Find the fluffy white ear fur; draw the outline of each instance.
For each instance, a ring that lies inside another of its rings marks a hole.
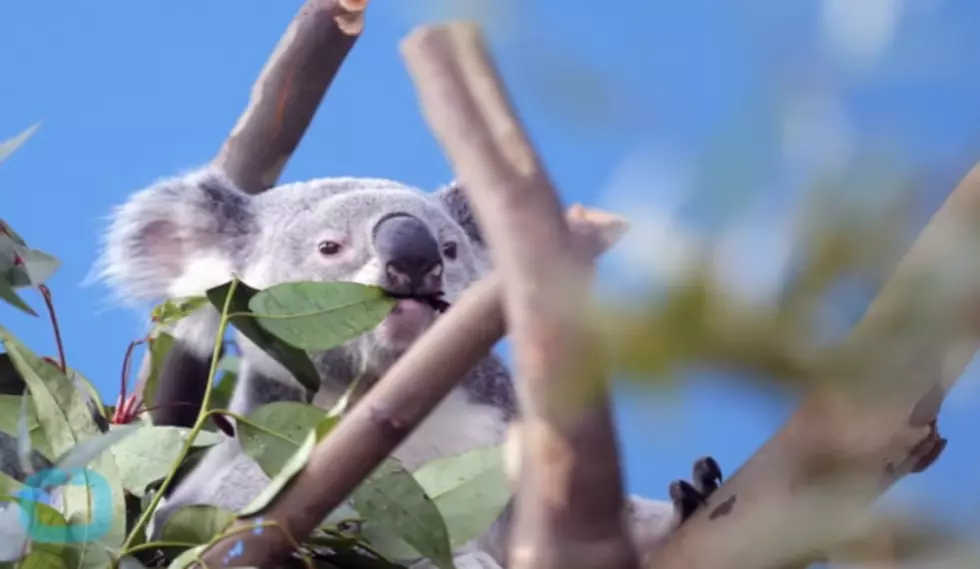
[[[185,175],[163,179],[136,193],[124,203],[113,210],[103,243],[103,250],[93,270],[93,275],[111,286],[123,302],[134,302],[193,295],[230,279],[232,267],[230,252],[238,239],[252,229],[250,198],[236,188],[220,171],[204,168]]]

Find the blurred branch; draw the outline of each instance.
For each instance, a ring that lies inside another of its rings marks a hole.
[[[251,194],[258,194],[274,186],[310,124],[320,103],[342,64],[363,30],[367,0],[307,0],[289,25],[253,86],[250,101],[212,163],[223,170],[238,187]],[[158,384],[159,391],[153,415],[154,424],[190,426],[196,417],[203,397],[201,390],[206,381],[207,362],[197,366],[183,350],[172,350],[165,360]],[[134,393],[140,404],[150,369],[147,352]]]
[[[364,396],[316,448],[306,466],[260,517],[267,522],[274,522],[298,542],[308,535],[410,434],[456,385],[462,376],[487,355],[506,330],[501,300],[501,283],[498,275],[493,273],[470,288],[390,369]],[[285,558],[292,549],[292,542],[281,532],[234,532],[254,525],[256,519],[241,519],[225,533],[229,536],[215,544],[201,557],[208,567],[222,567],[227,554],[234,549],[235,566],[269,567]],[[569,212],[571,230],[581,237],[580,252],[596,255],[617,240],[624,230],[625,223],[616,217],[574,206]]]
[[[849,337],[845,349],[862,362],[859,374],[846,382],[846,389],[815,389],[785,425],[729,481],[709,498],[708,503],[646,560],[646,567],[661,569],[696,567],[703,569],[754,567],[768,569],[797,559],[801,553],[821,550],[846,537],[837,526],[873,501],[903,476],[929,468],[945,445],[936,428],[937,416],[946,394],[980,347],[977,318],[980,305],[980,277],[975,244],[980,221],[980,164],[967,175],[930,222]],[[847,491],[834,500],[820,499],[821,514],[814,512],[811,489],[827,481],[827,473],[849,481]]]
[[[607,370],[598,361],[591,326],[585,319],[592,260],[574,253],[571,237],[562,216],[559,199],[511,107],[477,26],[458,23],[418,29],[403,41],[402,50],[420,98],[423,112],[468,192],[504,285],[504,307],[514,344],[521,405],[521,473],[508,567],[534,569],[587,567],[622,568],[636,567],[637,559],[625,527],[623,485],[615,433],[606,392]]]

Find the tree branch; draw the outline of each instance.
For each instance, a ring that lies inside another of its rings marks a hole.
[[[338,72],[344,60],[363,30],[367,0],[307,0],[287,29],[253,87],[251,101],[212,163],[219,167],[243,190],[256,195],[275,185],[283,169],[301,140],[329,86]]]
[[[363,30],[367,0],[307,0],[289,25],[253,86],[250,101],[212,163],[221,168],[238,187],[249,193],[258,194],[274,186],[310,124],[320,103],[342,64]],[[203,395],[199,386],[207,382],[200,372],[209,368],[209,362],[199,363],[180,350],[174,350],[165,358],[164,370],[159,379],[157,398],[153,418],[155,424],[190,426],[197,416]],[[141,401],[150,369],[148,352],[144,357],[134,394]]]
[[[587,319],[592,260],[575,254],[557,194],[514,112],[476,26],[467,23],[419,28],[403,41],[402,51],[418,92],[423,112],[468,193],[502,279],[505,293],[504,307],[514,345],[521,407],[521,474],[512,533],[509,567],[513,569],[592,568],[627,569],[638,564],[625,524],[624,495],[617,442],[607,395],[607,372],[595,350],[597,344]]]
[[[493,273],[470,288],[394,365],[376,385],[371,388],[334,429],[314,450],[308,463],[291,484],[261,516],[266,521],[274,521],[298,542],[303,540],[399,445],[457,384],[460,378],[489,353],[506,332],[501,300],[500,278]],[[215,544],[201,557],[208,567],[224,567],[226,553],[235,548],[234,566],[271,567],[286,557],[293,547],[280,531],[238,533]],[[582,237],[581,252],[595,254],[611,245],[625,230],[625,221],[609,215],[574,207],[568,213],[574,232]],[[255,519],[236,521],[236,527],[248,527]]]
[[[783,427],[712,496],[704,507],[650,556],[646,565],[652,569],[773,568],[846,538],[853,519],[866,515],[868,505],[906,474],[925,470],[938,456],[947,442],[939,436],[935,425],[942,401],[980,346],[978,319],[980,303],[980,271],[975,244],[980,223],[980,164],[968,174],[929,223],[848,339],[847,349],[865,361],[853,381],[859,388],[841,392],[811,394]],[[821,480],[813,475],[821,460],[835,460],[852,482],[845,492],[821,493],[814,491]],[[925,282],[939,288],[924,289]]]

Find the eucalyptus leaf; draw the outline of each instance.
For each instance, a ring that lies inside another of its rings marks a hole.
[[[40,122],[37,122],[15,136],[6,140],[0,141],[0,165],[8,158],[34,134],[40,126]]]
[[[183,507],[167,518],[160,535],[160,541],[178,543],[205,544],[228,527],[236,518],[236,514],[216,507],[205,505],[192,505]]]
[[[207,297],[191,297],[183,299],[170,299],[155,307],[151,312],[151,319],[158,325],[171,325],[186,317],[207,305],[209,301]]]
[[[306,350],[326,350],[339,346],[376,327],[395,306],[396,300],[388,295],[379,287],[347,282],[293,282],[275,285],[259,292],[250,300],[249,307],[261,326],[271,333],[293,346]]]
[[[185,569],[191,567],[201,554],[206,546],[204,545],[200,545],[186,550],[176,557],[167,567],[167,569]]]
[[[10,239],[12,243],[19,245],[26,246],[26,241],[7,223],[4,220],[0,219],[0,234],[4,235]]]
[[[36,412],[28,394],[23,396],[15,395],[0,395],[0,431],[8,434],[15,438],[19,436],[19,429],[18,425],[22,401],[27,400],[27,425],[33,451],[48,459],[53,459],[43,429],[37,419]]]
[[[7,303],[32,316],[38,316],[37,312],[32,308],[22,299],[20,297],[6,278],[0,278],[0,298],[7,302]]]
[[[440,458],[427,463],[414,473],[414,477],[435,503],[444,519],[449,531],[451,548],[455,549],[483,534],[500,515],[511,498],[511,493],[503,464],[503,455],[501,447],[496,446],[476,449],[459,456]]]
[[[13,249],[20,259],[21,263],[12,267],[8,274],[9,283],[15,287],[36,287],[43,284],[55,274],[61,265],[60,261],[51,255],[38,250],[31,249],[25,246],[15,245]]]
[[[148,485],[167,476],[181,452],[189,434],[189,429],[169,426],[139,426],[136,432],[120,442],[111,449],[119,468],[122,485],[129,492],[139,497],[143,496]],[[225,438],[219,434],[201,431],[195,439],[193,447],[213,446]]]
[[[80,441],[80,436],[92,436],[100,433],[93,420],[85,396],[77,390],[73,382],[59,370],[34,354],[4,328],[0,327],[0,340],[4,345],[16,369],[29,388],[39,421],[43,428],[53,453],[61,455]]]
[[[259,513],[272,503],[282,490],[286,488],[292,480],[306,465],[317,443],[317,436],[315,431],[310,431],[301,445],[271,480],[267,486],[257,495],[254,500],[239,512],[239,517],[247,518]]]
[[[442,569],[454,569],[447,526],[436,505],[412,475],[392,459],[388,459],[352,494],[352,506],[370,523],[364,524],[367,532],[373,524],[404,541],[421,554]]]
[[[119,443],[124,439],[136,433],[141,427],[134,425],[121,425],[113,428],[108,432],[88,438],[72,447],[54,462],[57,467],[67,470],[85,467],[96,459],[109,448]]]
[[[154,406],[153,398],[156,393],[158,380],[168,353],[172,348],[175,342],[174,336],[164,331],[160,331],[153,337],[149,340],[150,362],[150,371],[144,384],[143,395],[144,403],[148,408]]]
[[[256,461],[268,476],[273,477],[281,470],[283,466],[304,442],[311,431],[322,421],[328,418],[323,410],[308,404],[286,401],[282,401],[263,405],[247,416],[248,422],[239,421],[237,425],[237,436],[245,452]],[[275,435],[265,431],[272,431]]]
[[[117,566],[116,564],[117,569],[146,569],[146,566],[137,559],[129,555],[123,555],[118,559]]]
[[[310,391],[315,393],[320,388],[320,377],[307,353],[284,342],[262,328],[249,312],[249,302],[259,292],[239,280],[235,286],[234,294],[230,303],[230,312],[235,315],[228,318],[233,326],[275,360],[287,368],[296,379]],[[231,288],[231,282],[211,289],[206,292],[208,300],[219,310],[223,310],[226,299]]]
[[[32,541],[32,549],[41,544],[45,545],[44,550],[49,554],[60,557],[62,553],[73,540],[73,529],[65,518],[55,508],[27,497],[33,497],[34,490],[23,486],[14,494],[0,495],[0,503],[7,504],[5,511],[16,510],[17,518],[4,516],[6,522],[12,524],[15,520]]]
[[[32,455],[32,444],[29,426],[30,406],[29,398],[26,393],[21,398],[21,404],[18,415],[17,440],[17,456],[22,470],[27,473],[33,474]]]

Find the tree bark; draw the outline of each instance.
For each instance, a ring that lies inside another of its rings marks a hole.
[[[425,117],[443,147],[471,201],[504,285],[504,308],[514,345],[521,411],[521,467],[509,556],[511,569],[633,568],[638,561],[625,524],[624,493],[617,442],[607,394],[607,373],[588,317],[592,261],[576,253],[554,188],[514,112],[477,27],[466,22],[418,29],[402,42],[402,52],[413,77]]]
[[[859,373],[851,380],[854,390],[812,393],[782,428],[713,495],[705,506],[651,555],[645,565],[652,569],[698,569],[774,568],[830,546],[856,528],[848,522],[864,517],[873,501],[906,474],[924,471],[939,455],[947,442],[938,435],[937,416],[946,395],[980,347],[978,318],[980,303],[980,268],[975,244],[980,223],[980,164],[966,176],[929,223],[850,336],[846,348],[863,361]],[[830,464],[835,474],[846,474],[851,483],[842,491],[819,492],[819,468]]]

